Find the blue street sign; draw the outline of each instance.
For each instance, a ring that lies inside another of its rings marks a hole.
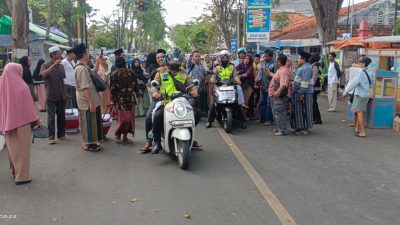
[[[235,39],[231,39],[230,44],[231,42],[231,52],[236,52],[237,50],[237,40]]]
[[[271,6],[271,0],[248,0],[248,5],[249,7],[258,6],[256,7],[263,6]]]
[[[247,21],[247,25],[246,23],[247,31],[247,42],[269,42],[270,35],[271,15],[271,0],[248,0]]]

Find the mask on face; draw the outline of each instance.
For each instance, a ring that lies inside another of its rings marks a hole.
[[[178,64],[174,64],[176,63],[172,64],[169,66],[169,68],[170,72],[174,75],[178,73],[180,69],[180,65]]]
[[[230,61],[221,61],[221,66],[225,68],[228,66],[229,62]]]

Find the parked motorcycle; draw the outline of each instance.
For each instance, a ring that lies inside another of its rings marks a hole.
[[[215,101],[214,101],[216,112],[216,118],[227,133],[231,133],[234,121],[237,120],[241,122],[243,130],[247,127],[244,116],[240,105],[238,104],[237,91],[231,80],[222,80],[218,82],[217,81],[217,85],[215,89],[214,96]]]
[[[195,134],[195,121],[194,110],[189,101],[192,99],[189,95],[180,92],[176,92],[171,97],[171,102],[164,106],[164,131],[162,135],[162,146],[165,152],[174,158],[176,157],[180,168],[185,170],[189,167],[192,147]],[[192,85],[187,88],[187,93],[193,88],[197,87],[199,83],[199,80],[194,80]],[[157,88],[161,85],[156,81],[152,81],[152,86]]]

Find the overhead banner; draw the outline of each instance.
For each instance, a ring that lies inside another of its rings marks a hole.
[[[247,22],[246,27],[247,25],[247,42],[269,42],[270,38],[271,14],[271,0],[249,0],[248,3]]]

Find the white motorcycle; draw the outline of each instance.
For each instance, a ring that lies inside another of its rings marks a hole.
[[[237,92],[234,86],[230,80],[221,80],[215,89],[214,96],[215,101],[214,101],[216,113],[216,119],[220,122],[227,134],[232,132],[233,124],[235,120],[240,121],[244,130],[247,126],[241,108],[238,103]]]
[[[161,143],[164,151],[174,158],[177,156],[179,168],[186,170],[190,163],[191,151],[194,139],[195,131],[195,121],[194,110],[189,102],[190,96],[181,92],[177,92],[171,95],[171,102],[164,106],[164,130]],[[194,80],[192,85],[186,88],[189,90],[198,86],[199,82],[198,80]],[[152,86],[157,88],[161,85],[156,81],[152,81]]]

